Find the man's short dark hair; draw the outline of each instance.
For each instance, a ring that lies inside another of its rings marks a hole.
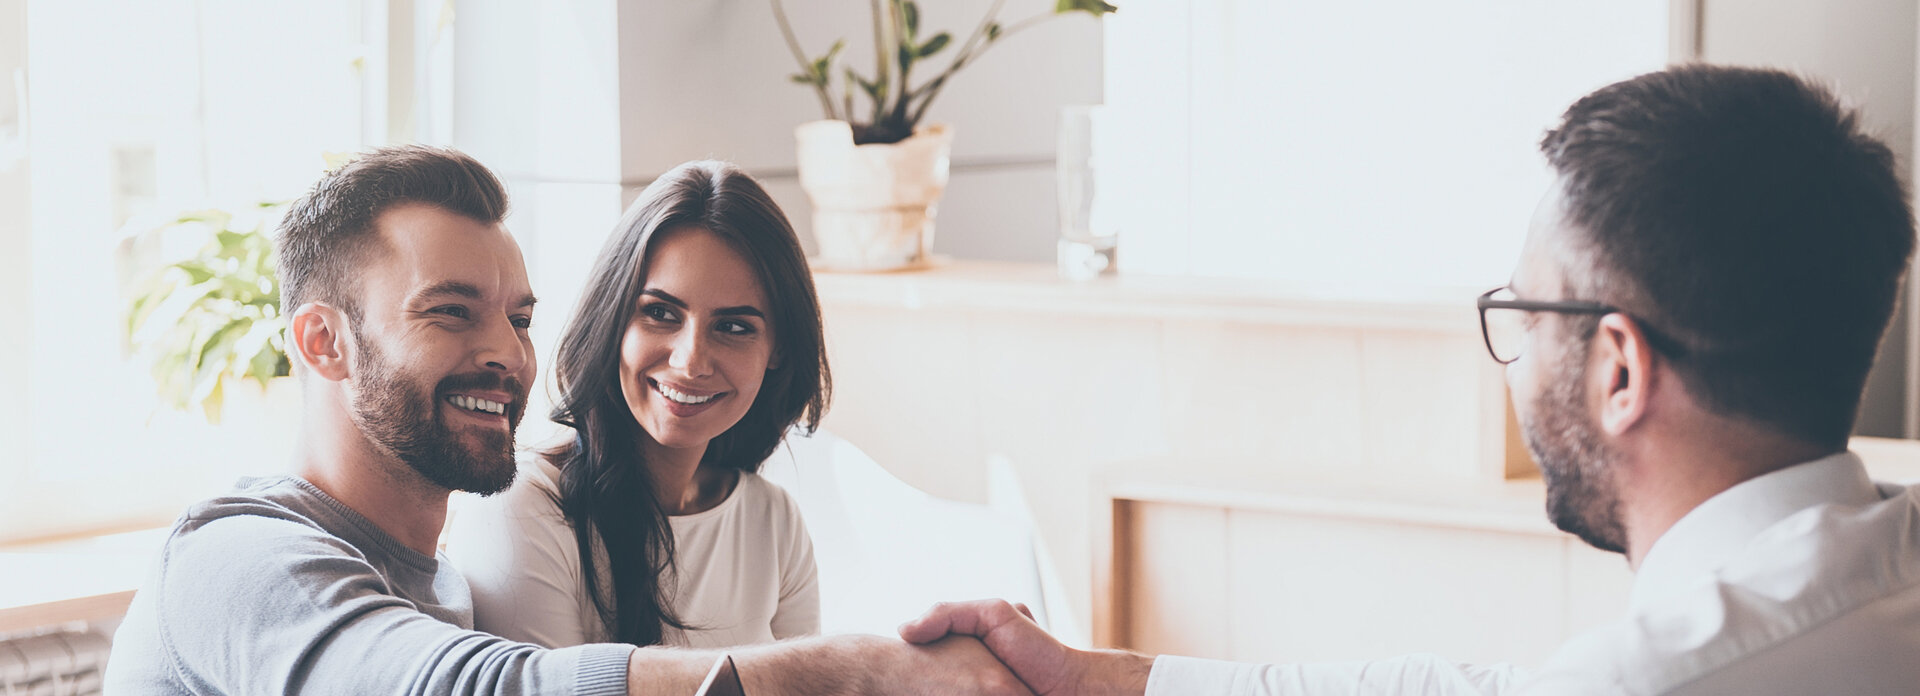
[[[1852,428],[1865,382],[1915,243],[1912,211],[1891,150],[1863,130],[1858,116],[1826,90],[1790,74],[1771,70],[1696,65],[1673,68],[1610,85],[1574,103],[1540,146],[1561,178],[1566,214],[1582,266],[1568,269],[1566,292],[1621,307],[1650,330],[1655,349],[1669,359],[1689,391],[1715,412],[1761,423],[1822,446],[1844,446]]]
[[[489,225],[505,219],[508,199],[501,183],[486,167],[464,153],[445,148],[407,145],[375,149],[325,175],[308,194],[294,202],[283,219],[277,241],[277,263],[283,309],[289,313],[304,304],[317,301],[333,304],[357,319],[360,310],[353,291],[359,269],[379,246],[374,221],[389,208],[405,204],[429,204]]]

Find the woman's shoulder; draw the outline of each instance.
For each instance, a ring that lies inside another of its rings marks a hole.
[[[754,507],[770,507],[795,514],[798,512],[798,504],[784,487],[756,473],[742,471],[736,486],[735,495],[740,497],[742,503],[752,503]]]
[[[555,470],[534,458],[522,456],[516,460],[516,480],[507,490],[488,496],[464,494],[455,497],[446,532],[446,552],[464,572],[496,566],[525,564],[527,551],[566,557],[573,553],[570,526],[560,509],[556,497],[551,494]]]
[[[516,456],[516,476],[514,488],[529,488],[557,496],[560,469],[544,455],[533,451],[521,451]]]
[[[787,529],[804,534],[805,526],[800,506],[795,498],[780,485],[760,475],[749,472],[742,472],[736,487],[732,508],[736,514],[746,517],[759,524],[781,529]]]
[[[474,507],[487,508],[517,516],[559,516],[558,495],[559,470],[542,456],[531,452],[522,452],[516,458],[516,479],[506,491],[490,496],[481,497],[471,502]]]

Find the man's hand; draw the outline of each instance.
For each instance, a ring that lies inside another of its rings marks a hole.
[[[923,616],[900,626],[901,637],[911,643],[927,643],[954,634],[976,637],[1037,696],[1078,696],[1096,694],[1143,694],[1152,663],[1152,658],[1116,651],[1078,651],[1062,644],[1035,624],[1027,608],[1000,600],[984,600],[971,602],[938,604]]]
[[[885,639],[882,654],[894,654],[892,674],[887,674],[867,692],[874,694],[985,694],[1013,696],[1032,696],[1031,691],[976,638],[967,636],[949,636],[916,645]]]
[[[1030,691],[974,637],[958,636],[912,644],[878,636],[844,635],[780,643],[733,653],[745,693],[760,696],[791,694],[819,694],[931,696],[935,694],[959,694],[989,696],[1032,696]]]

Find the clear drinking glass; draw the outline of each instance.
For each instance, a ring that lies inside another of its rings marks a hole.
[[[1099,139],[1103,109],[1099,106],[1069,106],[1062,109],[1057,133],[1056,171],[1059,221],[1058,266],[1061,276],[1068,279],[1083,280],[1115,272],[1115,252],[1118,231],[1099,202],[1099,191],[1096,180],[1096,143]]]

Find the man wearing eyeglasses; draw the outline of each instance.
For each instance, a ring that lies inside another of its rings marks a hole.
[[[1637,572],[1627,617],[1574,639],[1539,669],[1465,665],[1424,657],[1322,665],[1246,664],[1064,648],[1004,601],[943,605],[901,628],[903,637],[920,642],[953,633],[977,635],[1037,694],[1920,694],[1920,490],[1873,483],[1847,444],[1867,374],[1915,244],[1912,214],[1891,153],[1825,91],[1779,71],[1687,66],[1612,84],[1576,102],[1541,145],[1558,178],[1537,210],[1512,283],[1479,298],[1486,346],[1505,368],[1526,443],[1543,470],[1551,521],[1597,548],[1622,553]]]

